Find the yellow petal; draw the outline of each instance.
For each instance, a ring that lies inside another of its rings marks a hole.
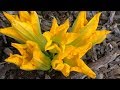
[[[20,53],[21,54],[22,60],[23,61],[22,64],[27,64],[28,62],[30,62],[31,58],[32,58],[32,52],[31,52],[32,50],[31,49],[32,49],[32,47],[31,48],[30,47],[27,47],[27,45],[26,44],[18,44],[18,43],[13,43],[11,45],[16,48]],[[30,49],[29,49],[30,48]]]
[[[77,66],[77,62],[75,56],[77,55],[75,55],[70,59],[67,58],[67,57],[63,59],[63,62],[68,64],[69,66],[73,67]]]
[[[12,15],[5,12],[2,13],[5,15],[5,16],[10,22],[16,18],[14,16],[16,15]]]
[[[36,66],[30,62],[26,63],[28,64],[24,64],[20,66],[20,69],[28,71],[36,70]]]
[[[83,62],[84,61],[80,59],[79,55],[76,55],[70,59],[65,58],[64,61],[64,63],[68,64],[71,68],[70,72],[71,71],[74,71],[82,73],[87,75],[92,78],[95,78],[96,76],[96,74]]]
[[[5,34],[5,35],[15,39],[16,40],[21,43],[25,43],[26,39],[19,34],[17,31],[15,31],[17,30],[12,27],[7,27],[9,28],[0,29],[0,33]]]
[[[53,69],[58,70],[56,71],[60,71],[64,74],[63,75],[67,77],[68,75],[69,77],[70,71],[70,66],[64,61],[58,56],[60,55],[56,55],[53,59],[51,63]],[[73,59],[73,61],[74,61],[74,60]]]
[[[81,35],[86,35],[83,37],[88,37],[93,34],[96,30],[98,26],[99,20],[99,18],[101,14],[100,12],[96,14],[88,23],[84,28],[80,31]]]
[[[73,47],[75,46],[71,47],[71,45],[67,50],[66,48],[65,53],[70,52],[68,54],[64,54],[68,56],[66,57],[69,58],[69,59],[73,57],[75,55],[79,54],[79,58],[83,57],[87,52],[87,51],[91,49],[92,45],[92,43],[90,42],[88,43],[86,43],[86,44],[79,47]],[[72,52],[67,51],[69,50]],[[71,48],[72,49],[70,49],[70,48]]]
[[[39,19],[37,13],[35,11],[31,11],[30,15],[31,23],[32,26],[35,34],[38,35],[42,34],[41,33],[41,31]]]
[[[69,75],[70,71],[70,66],[66,64],[64,64],[62,60],[58,59],[60,57],[56,56],[55,56],[51,63],[53,69],[58,70],[56,71],[60,71],[64,74],[63,75],[67,77]]]
[[[51,33],[47,31],[43,33],[43,35],[46,39],[48,42],[52,37],[52,33]]]
[[[64,43],[69,44],[77,38],[78,38],[79,34],[80,33],[66,33],[65,37],[63,38],[66,39],[66,42]],[[64,41],[64,40],[63,39],[63,41]]]
[[[18,15],[12,15],[16,18],[14,19],[20,21],[20,19]]]
[[[28,71],[37,70],[41,70],[45,71],[50,69],[50,63],[43,62],[45,61],[40,59],[41,58],[37,59],[33,58],[34,59],[30,59],[32,60],[27,63],[22,64],[20,67],[20,69]]]
[[[12,63],[18,66],[21,66],[23,61],[21,56],[16,54],[14,55],[10,54],[10,55],[11,56],[4,60],[7,62]]]
[[[51,48],[52,42],[52,40],[51,40],[47,42],[45,47],[45,51],[50,50],[49,48]],[[53,48],[52,47],[52,49],[53,49]]]
[[[99,44],[106,38],[107,34],[108,34],[112,31],[104,30],[99,31],[97,30],[92,36],[91,34],[90,41],[94,44],[92,45]]]
[[[65,22],[58,27],[56,29],[56,34],[57,34],[61,31],[63,31],[63,33],[66,33],[69,27],[69,20],[68,18]]]
[[[57,27],[54,37],[52,38],[54,42],[60,43],[63,39],[64,40],[65,35],[69,27],[69,19],[68,19],[64,22],[66,23],[64,23],[58,27]]]
[[[50,31],[53,35],[54,33],[55,35],[56,29],[58,26],[56,18],[54,18],[52,22],[52,26],[50,30]]]
[[[52,43],[51,36],[52,38],[52,33],[48,32],[44,32],[43,35],[46,39],[47,41],[46,45],[45,46],[45,51],[50,49],[47,48],[51,47]]]
[[[75,47],[71,45],[69,45],[65,47],[65,51],[63,52],[61,52],[57,55],[59,55],[60,59],[62,59],[69,56],[69,54],[73,52],[75,49]]]
[[[52,46],[46,47],[46,50],[48,50],[53,53],[57,53],[61,52],[60,46],[59,48],[58,45],[54,44],[50,45]]]
[[[84,60],[79,59],[81,60],[77,59],[77,61],[78,65],[82,72],[81,73],[85,74],[92,78],[95,78],[96,76],[96,74],[82,61]]]
[[[80,29],[85,26],[88,22],[86,18],[86,11],[81,11],[78,15],[72,27],[72,32],[79,32]]]
[[[89,50],[92,48],[92,43],[90,42],[86,44],[77,48],[76,47],[75,53],[79,53],[79,56],[80,58],[84,56],[87,52]]]
[[[26,53],[26,48],[27,48],[25,44],[12,43],[11,45],[17,49],[19,50],[17,51],[19,51],[21,55],[28,56],[27,51]]]
[[[60,32],[53,36],[52,38],[53,42],[60,44],[61,42],[65,42],[63,40],[65,39],[62,39],[66,36],[65,35],[64,31],[60,31]]]
[[[26,22],[26,21],[30,21],[30,16],[28,12],[26,11],[19,11],[19,16],[21,21]]]
[[[70,72],[70,66],[68,64],[64,64],[64,67],[61,71],[65,77],[69,76]]]
[[[12,25],[20,35],[29,40],[30,40],[34,41],[35,39],[34,33],[33,32],[33,28],[28,24],[24,22],[20,22],[15,20],[13,22],[12,20]]]
[[[56,59],[54,58],[51,63],[53,69],[60,71],[64,68],[64,65],[62,60]]]

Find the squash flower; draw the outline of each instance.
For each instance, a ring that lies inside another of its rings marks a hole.
[[[81,11],[78,15],[74,23],[73,24],[71,31],[72,32],[78,33],[80,34],[78,38],[71,43],[73,45],[78,47],[85,43],[90,42],[92,42],[93,45],[98,44],[99,44],[107,37],[105,36],[111,32],[107,30],[97,30],[98,25],[99,21],[99,18],[101,14],[101,12],[97,13],[88,23],[88,20],[86,18],[86,11]]]
[[[99,18],[101,14],[102,13],[97,13],[88,23],[88,20],[86,18],[86,13],[85,11],[81,11],[78,16],[74,23],[73,24],[71,31],[68,33],[76,33],[76,36],[77,38],[72,39],[72,41],[66,44],[64,50],[64,52],[58,52],[58,56],[57,54],[52,61],[52,68],[54,69],[62,72],[65,77],[69,76],[70,72],[73,71],[79,72],[87,75],[92,78],[95,78],[96,76],[96,74],[83,62],[82,58],[88,50],[89,50],[96,44],[98,44],[102,42],[106,37],[106,35],[110,33],[110,31],[106,30],[96,30],[99,22]],[[65,38],[65,35],[64,37],[65,39],[69,39],[69,37]]]
[[[67,31],[69,27],[69,19],[67,19],[64,23],[59,26],[57,23],[57,21],[55,17],[52,22],[52,26],[50,30],[51,31],[48,31],[43,33],[43,36],[46,38],[47,42],[45,46],[45,50],[48,50],[53,53],[64,52],[65,46],[75,40],[79,35],[79,34],[72,32],[67,32]]]
[[[93,43],[89,43],[87,44],[86,44],[78,48],[75,47],[70,45],[69,47],[69,44],[66,48],[64,53],[60,53],[54,57],[54,58],[51,63],[53,68],[54,69],[62,72],[64,76],[67,76],[65,77],[69,76],[70,72],[73,71],[74,71],[85,74],[92,78],[95,78],[96,76],[96,75],[84,62],[81,58],[82,58],[82,55],[83,57],[85,53],[91,48],[92,44]]]
[[[3,13],[8,20],[10,21],[11,25],[11,27],[7,27],[7,28],[0,29],[0,33],[5,34],[5,35],[15,39],[16,40],[20,43],[24,43],[28,40],[34,41],[38,43],[41,48],[42,52],[44,49],[44,48],[46,41],[41,32],[40,24],[38,16],[36,12],[34,11],[30,11],[30,13],[29,13],[26,11],[19,11],[19,15],[12,15],[5,12],[3,12]]]
[[[40,49],[37,43],[36,43],[32,41],[27,41],[26,44],[22,44],[12,43],[12,46],[16,48],[20,53],[21,55],[16,54],[12,55],[11,53],[10,57],[9,57],[4,61],[11,63],[12,63],[18,66],[19,68],[20,66],[20,69],[28,71],[35,70],[43,70],[45,71],[50,69],[51,65],[51,61]]]

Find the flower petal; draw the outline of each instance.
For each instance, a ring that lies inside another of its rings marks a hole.
[[[71,68],[70,72],[71,71],[74,71],[82,73],[87,75],[91,77],[91,78],[95,78],[96,76],[96,74],[83,62],[84,61],[80,59],[79,56],[80,55],[76,55],[70,59],[66,59],[68,58],[64,59],[64,63],[67,63]]]
[[[99,44],[107,37],[105,36],[111,32],[112,31],[104,30],[99,31],[97,30],[92,36],[91,34],[90,41],[94,44],[92,45]]]
[[[56,29],[58,26],[56,18],[54,18],[52,22],[52,26],[50,30],[50,31],[53,35],[54,33],[55,35]]]
[[[10,54],[10,55],[11,56],[4,60],[7,62],[12,63],[18,66],[21,66],[23,61],[21,56],[16,54],[14,55]]]
[[[51,63],[53,69],[58,70],[56,71],[60,71],[64,74],[63,75],[67,77],[68,75],[69,77],[70,70],[70,66],[62,62],[64,61],[60,60],[58,56],[55,56]]]
[[[61,41],[65,39],[62,38],[64,38],[67,31],[69,27],[69,19],[68,19],[64,22],[66,23],[64,23],[58,27],[57,28],[55,34],[52,38],[53,42],[59,43],[59,45]]]
[[[50,32],[47,32],[43,33],[43,35],[47,41],[46,45],[45,46],[45,51],[50,49],[47,48],[51,47],[52,43],[51,36],[52,38],[52,34]]]
[[[80,34],[78,33],[66,33],[65,37],[63,38],[67,40],[64,40],[61,42],[66,41],[66,42],[64,43],[69,44],[77,38],[78,38]]]
[[[69,20],[68,18],[65,22],[58,27],[56,29],[56,33],[57,35],[60,31],[64,31],[64,33],[66,33],[69,27]]]
[[[101,14],[100,12],[96,14],[88,23],[80,32],[81,35],[79,35],[84,37],[82,38],[87,38],[91,36],[96,30],[98,26],[99,20],[99,18]]]
[[[24,22],[20,22],[15,20],[13,22],[12,20],[12,25],[16,30],[19,34],[28,40],[30,40],[34,41],[35,39],[34,33],[33,32],[33,28],[28,24]]]
[[[21,65],[20,68],[20,69],[28,71],[35,70],[41,70],[45,71],[50,69],[50,65],[50,61],[47,61],[47,63],[45,62],[44,61],[44,60],[43,60],[39,58],[40,59],[36,58],[32,58],[34,59],[30,59],[32,60],[28,62]],[[45,61],[46,61],[47,60],[45,60]],[[49,62],[49,63],[48,63],[48,62]]]
[[[30,15],[31,23],[32,26],[35,34],[38,35],[42,34],[41,33],[41,30],[40,23],[37,13],[35,11],[31,11]]]
[[[88,22],[86,18],[86,11],[81,11],[78,15],[74,23],[73,24],[72,28],[72,32],[80,32],[78,31],[82,29],[81,28],[85,26]]]
[[[53,69],[60,71],[64,68],[64,66],[63,61],[59,59],[55,59],[55,56],[51,63]]]
[[[96,76],[96,74],[82,61],[84,60],[79,59],[81,60],[77,59],[78,67],[80,68],[82,72],[81,73],[85,74],[92,78],[95,78]]]
[[[7,27],[9,28],[0,29],[0,33],[5,34],[5,35],[15,39],[16,40],[21,43],[25,43],[26,39],[19,34],[16,30],[16,29],[12,27]]]
[[[19,20],[18,15],[12,15],[5,12],[3,12],[3,13],[7,19],[11,22],[16,19],[17,20]]]
[[[30,21],[30,16],[28,12],[26,11],[19,11],[19,16],[21,21],[23,22]]]
[[[19,51],[21,55],[27,56],[28,54],[26,52],[26,48],[27,48],[25,44],[12,43],[11,45],[17,49],[19,50],[17,51]]]
[[[90,42],[88,43],[86,43],[86,44],[79,47],[75,49],[74,55],[75,53],[75,56],[78,52],[79,53],[79,57],[82,58],[87,52],[89,50],[92,48],[92,43]]]
[[[28,71],[36,70],[36,66],[30,62],[26,63],[28,64],[24,64],[20,66],[20,69]]]
[[[92,43],[91,42],[87,43],[79,47],[75,47],[71,45],[67,46],[63,55],[64,58],[65,56],[70,59],[71,58],[75,55],[79,54],[79,57],[82,58],[87,52],[87,51],[91,49],[92,45]],[[61,54],[60,56],[62,56]]]
[[[68,64],[64,64],[64,67],[61,71],[65,77],[69,76],[70,72],[70,66]]]
[[[43,35],[46,39],[48,42],[52,37],[52,33],[51,33],[47,31],[43,33]]]

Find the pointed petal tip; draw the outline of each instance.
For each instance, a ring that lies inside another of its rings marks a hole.
[[[102,13],[103,12],[99,12],[95,15],[98,17],[100,17],[100,16]]]
[[[110,34],[112,32],[107,30],[106,29],[106,34]]]
[[[68,27],[70,26],[70,24],[69,17],[65,22]]]
[[[85,16],[87,12],[85,11],[79,11],[79,16],[81,14],[85,14]]]
[[[11,47],[12,45],[13,47],[17,44],[15,43],[11,43]]]
[[[4,10],[3,13],[4,15],[7,14]]]
[[[36,11],[30,11],[30,13],[36,13]]]
[[[94,73],[95,72],[91,73],[90,77],[94,79],[96,78],[96,74]]]
[[[52,22],[53,22],[57,23],[57,19],[54,17],[53,16]]]
[[[67,23],[71,22],[69,20],[69,17],[66,21]]]
[[[9,14],[10,16],[10,14],[4,11],[3,12],[3,13],[6,18]]]
[[[53,16],[53,20],[56,20],[55,16],[54,18]]]

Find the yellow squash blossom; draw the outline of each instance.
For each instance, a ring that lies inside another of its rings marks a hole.
[[[58,26],[57,21],[54,17],[53,21],[52,26],[50,30],[51,31],[44,32],[43,34],[47,41],[45,48],[45,50],[49,50],[53,53],[57,53],[63,51],[64,51],[65,47],[65,45],[69,44],[70,43],[74,40],[79,36],[79,34],[71,32],[67,32],[67,31],[69,27],[69,19],[66,20],[62,25]]]
[[[11,15],[5,12],[3,12],[6,17],[10,22],[11,23],[11,27],[7,27],[7,28],[0,29],[0,33],[4,34],[10,37],[15,39],[16,40],[21,43],[24,43],[28,40],[34,41],[38,43],[42,50],[44,50],[44,47],[46,43],[46,41],[41,32],[40,24],[38,16],[36,12],[34,11],[30,11],[30,13],[29,13],[26,11],[19,11],[19,16],[17,15]]]
[[[79,33],[80,34],[78,38],[71,43],[71,45],[77,46],[77,47],[82,45],[83,44],[88,42],[92,42],[93,44],[93,45],[101,43],[106,37],[106,35],[110,33],[110,31],[106,30],[97,30],[98,25],[99,21],[99,18],[101,14],[100,12],[98,13],[88,22],[86,18],[86,12],[85,11],[81,11],[78,16],[73,25],[72,28],[71,32]],[[82,18],[82,22],[81,20]]]
[[[97,13],[88,23],[88,20],[86,18],[86,13],[85,11],[81,11],[78,16],[73,25],[70,33],[76,33],[77,38],[74,38],[71,42],[66,44],[65,47],[65,48],[64,52],[59,52],[57,56],[52,60],[52,65],[53,69],[60,71],[64,74],[62,75],[68,76],[70,73],[70,71],[74,71],[83,73],[91,77],[91,78],[95,78],[96,76],[94,72],[88,67],[85,64],[82,60],[81,58],[83,57],[88,50],[92,48],[93,45],[101,43],[106,37],[106,35],[110,33],[110,31],[106,30],[96,30],[99,22],[99,18],[101,13]],[[66,38],[68,39],[71,37]],[[65,39],[65,36],[64,37]]]
[[[69,76],[70,72],[73,71],[79,72],[87,75],[92,78],[95,78],[96,76],[96,74],[84,63],[82,59],[79,59],[83,57],[81,56],[85,56],[83,55],[91,48],[92,44],[93,43],[89,43],[87,44],[86,44],[78,48],[74,48],[76,47],[70,45],[69,47],[69,44],[66,48],[64,53],[62,53],[62,52],[55,56],[54,60],[53,58],[51,65],[52,64],[53,69],[57,70],[62,72],[64,76]]]
[[[9,57],[4,61],[15,64],[20,67],[20,69],[29,71],[32,70],[49,70],[51,66],[51,64],[50,66],[51,62],[49,58],[50,57],[48,57],[43,53],[42,52],[38,46],[38,44],[32,41],[27,41],[26,44],[22,44],[12,43],[12,46],[19,50],[19,51],[21,55],[16,54],[12,55],[11,53],[10,57]]]
[[[52,65],[53,69],[57,70],[62,72],[64,76],[67,76],[65,77],[69,76],[70,72],[73,71],[74,71],[85,74],[92,78],[95,78],[96,76],[96,74],[84,63],[82,59],[80,59],[79,55],[75,55],[71,58],[64,57],[66,58],[63,59],[57,58],[57,55],[52,61]]]

